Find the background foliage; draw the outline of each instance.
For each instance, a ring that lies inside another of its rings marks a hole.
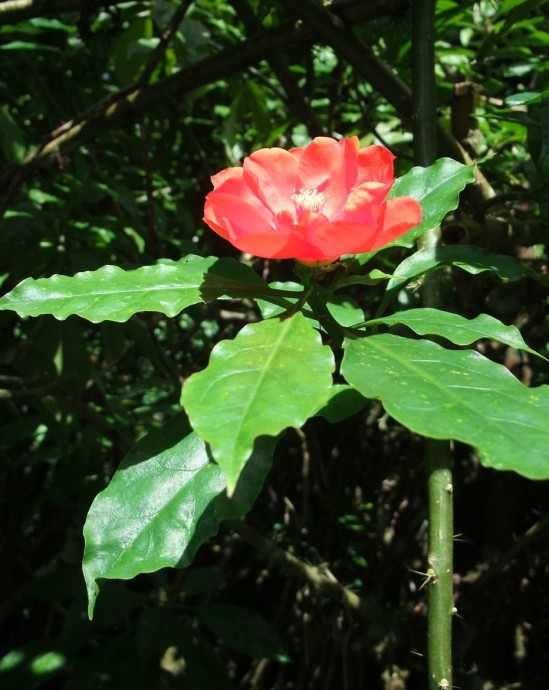
[[[225,526],[197,555],[191,567],[104,585],[93,622],[88,622],[82,571],[82,527],[91,502],[138,440],[178,413],[181,382],[206,365],[213,346],[258,319],[252,303],[238,299],[193,306],[173,319],[151,312],[96,325],[75,317],[26,319],[0,312],[2,338],[0,388],[2,472],[2,652],[0,686],[8,688],[333,688],[420,688],[424,686],[425,592],[422,588],[425,553],[425,502],[421,439],[399,425],[374,401],[344,422],[316,418],[282,438],[262,494],[244,525]],[[399,174],[411,167],[410,3],[402,1],[315,3],[236,1],[52,2],[0,2],[0,212],[0,280],[6,292],[24,278],[73,273],[112,264],[128,269],[190,254],[236,257],[236,253],[199,222],[210,175],[260,147],[301,145],[316,135],[359,135],[364,145],[379,140],[398,154]],[[546,283],[530,276],[547,274],[547,213],[549,205],[548,7],[532,0],[462,3],[440,0],[437,4],[437,65],[441,155],[483,157],[482,178],[463,194],[461,207],[444,222],[443,235],[448,261],[466,268],[441,268],[447,310],[472,318],[484,312],[520,329],[527,345],[547,356],[549,333]],[[545,688],[549,599],[542,586],[547,573],[547,485],[482,468],[470,448],[455,443],[456,587],[455,657],[457,685],[469,688]],[[376,259],[379,272],[401,271],[391,282],[396,305],[415,306],[424,265],[402,263],[410,251],[397,246]],[[527,384],[547,384],[547,363],[506,341],[476,346]],[[290,263],[244,259],[269,282],[293,280]],[[382,296],[375,288],[352,291],[357,308],[373,319]],[[468,244],[500,256],[492,271],[475,271]],[[194,301],[182,291],[181,307]],[[170,275],[174,262],[157,269]]]

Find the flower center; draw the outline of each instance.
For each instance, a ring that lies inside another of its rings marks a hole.
[[[327,200],[327,196],[323,193],[319,192],[315,189],[300,189],[299,193],[294,193],[291,197],[295,204],[298,215],[306,211],[311,211],[317,213],[321,213]]]

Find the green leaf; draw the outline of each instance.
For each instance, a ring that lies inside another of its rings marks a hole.
[[[210,462],[205,444],[193,433],[189,433],[189,425],[184,415],[179,415],[158,430],[143,438],[125,458],[106,489],[97,496],[91,507],[84,527],[85,547],[83,569],[88,592],[90,618],[92,617],[101,579],[130,579],[141,573],[152,572],[164,567],[184,567],[191,562],[198,548],[214,534],[223,520],[239,518],[248,511],[260,490],[271,463],[273,443],[264,439],[257,443],[252,457],[238,483],[231,499],[227,499],[225,476],[218,466]]]
[[[51,314],[61,320],[75,314],[95,323],[107,320],[122,322],[127,320],[134,314],[141,311],[156,311],[172,317],[187,307],[200,302],[208,302],[223,296],[234,297],[253,296],[257,294],[268,294],[269,289],[252,269],[231,259],[203,258],[190,255],[176,262],[163,261],[155,265],[127,271],[115,266],[105,266],[97,270],[79,273],[72,277],[59,275],[40,279],[27,279],[0,299],[0,310],[10,309],[15,311],[21,316],[37,316],[43,314]]]
[[[364,313],[355,300],[347,295],[333,295],[328,296],[327,305],[328,310],[335,320],[342,326],[347,327],[351,327],[362,321],[364,317]]]
[[[265,658],[282,661],[287,660],[287,656],[284,652],[277,634],[272,625],[255,611],[234,605],[204,603],[191,608],[213,632],[218,637],[226,644],[236,650],[256,659]]]
[[[290,307],[296,303],[298,298],[305,291],[302,284],[291,281],[275,281],[268,284],[273,291],[280,291],[285,294],[292,292],[298,293],[297,297],[286,297],[287,306],[280,305],[272,302],[267,299],[257,299],[257,305],[264,320],[281,314]]]
[[[391,326],[398,324],[404,324],[419,335],[434,335],[442,337],[458,345],[468,345],[480,339],[488,338],[497,341],[514,348],[542,357],[539,353],[527,346],[516,326],[506,326],[497,319],[489,315],[481,314],[473,319],[468,319],[457,314],[431,308],[419,308],[399,312],[392,315],[367,321],[363,324],[368,327],[380,324]]]
[[[493,253],[477,247],[465,245],[438,246],[434,251],[430,249],[421,250],[408,257],[397,266],[391,279],[387,284],[386,293],[384,297],[382,308],[389,302],[393,294],[409,282],[428,272],[445,266],[452,265],[474,275],[489,271],[506,280],[514,281],[527,277],[534,279],[543,284],[548,284],[547,277],[536,273],[528,266],[514,257]]]
[[[323,345],[319,335],[300,312],[285,320],[271,320],[249,325],[243,328],[233,341],[222,341],[213,348],[208,368],[190,377],[183,387],[182,401],[195,431],[211,445],[212,454],[227,476],[229,491],[233,489],[241,471],[252,450],[254,439],[262,435],[276,435],[288,426],[300,427],[328,397],[332,381],[331,374],[334,368],[332,351]]]
[[[342,373],[347,381],[366,397],[380,399],[388,413],[399,422],[413,431],[431,438],[459,440],[477,448],[483,465],[501,470],[512,470],[531,479],[549,479],[549,386],[529,388],[520,383],[506,368],[487,359],[475,351],[448,350],[429,340],[412,340],[388,334],[348,341],[342,365]]]
[[[447,213],[458,207],[459,195],[466,185],[473,181],[475,165],[465,165],[449,158],[441,158],[428,168],[414,167],[406,174],[396,180],[391,190],[389,197],[407,196],[414,198],[422,205],[422,220],[420,224],[392,243],[393,246],[412,247],[419,236],[429,230],[438,227]]]
[[[509,106],[530,105],[537,103],[541,101],[545,93],[539,92],[522,92],[507,96],[504,100],[505,105]]]

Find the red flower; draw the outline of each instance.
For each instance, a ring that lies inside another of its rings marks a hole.
[[[309,145],[288,151],[278,148],[260,149],[244,160],[243,167],[227,168],[211,178],[215,189],[206,196],[204,219],[209,227],[242,251],[265,258],[292,258],[309,265],[321,265],[330,263],[342,255],[368,252],[383,247],[419,223],[421,219],[421,207],[417,201],[406,196],[385,200],[393,183],[393,155],[385,147],[374,145],[360,150],[357,136],[339,141],[318,136]]]

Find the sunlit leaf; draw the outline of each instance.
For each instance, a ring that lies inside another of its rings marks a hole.
[[[544,284],[549,284],[547,277],[539,274],[534,271],[526,264],[511,256],[493,253],[481,248],[467,245],[438,246],[435,251],[430,250],[421,250],[404,259],[396,268],[392,277],[387,284],[386,293],[384,297],[382,308],[389,302],[393,294],[411,281],[430,271],[452,265],[474,275],[486,272],[492,272],[502,279],[513,281],[528,277]]]
[[[465,165],[449,158],[441,158],[432,165],[426,168],[420,167],[413,168],[407,173],[396,180],[390,193],[390,197],[407,196],[414,198],[422,205],[422,220],[420,224],[392,243],[393,245],[411,247],[420,236],[427,231],[437,227],[448,212],[455,209],[458,205],[459,195],[466,185],[473,181],[475,165]]]
[[[269,289],[252,269],[232,259],[205,258],[189,256],[176,262],[164,261],[154,265],[126,271],[116,266],[105,266],[95,271],[87,271],[71,276],[55,275],[49,278],[27,279],[0,299],[0,309],[14,310],[21,316],[36,316],[48,313],[62,320],[71,315],[77,315],[95,323],[107,320],[122,322],[127,320],[134,314],[141,311],[156,311],[172,317],[187,307],[200,302],[208,302],[223,296],[238,297],[268,294]]]
[[[208,367],[203,371],[190,377],[183,387],[182,401],[195,431],[211,445],[212,454],[227,476],[229,489],[233,488],[258,436],[265,435],[274,436],[287,427],[299,427],[327,400],[331,386],[334,363],[332,351],[323,345],[319,335],[300,312],[285,320],[270,320],[248,325],[241,330],[234,340],[221,342],[213,349]]]
[[[26,151],[24,136],[16,121],[12,116],[8,108],[5,105],[0,108],[0,150],[8,163],[12,163],[21,162],[24,158]]]
[[[405,325],[420,335],[435,335],[446,339],[458,345],[468,345],[480,339],[492,339],[514,348],[539,356],[541,355],[526,345],[518,329],[514,326],[506,326],[497,319],[489,315],[481,314],[473,319],[468,319],[457,314],[431,308],[419,308],[399,312],[389,316],[368,321],[363,325],[370,326],[381,324],[390,326],[398,324]]]
[[[529,388],[520,383],[506,368],[487,359],[475,351],[448,350],[429,340],[413,340],[388,334],[348,341],[342,365],[342,372],[346,380],[366,397],[380,399],[388,413],[399,422],[413,431],[431,438],[459,440],[478,449],[482,464],[501,470],[511,470],[533,479],[549,479],[549,386]]]

